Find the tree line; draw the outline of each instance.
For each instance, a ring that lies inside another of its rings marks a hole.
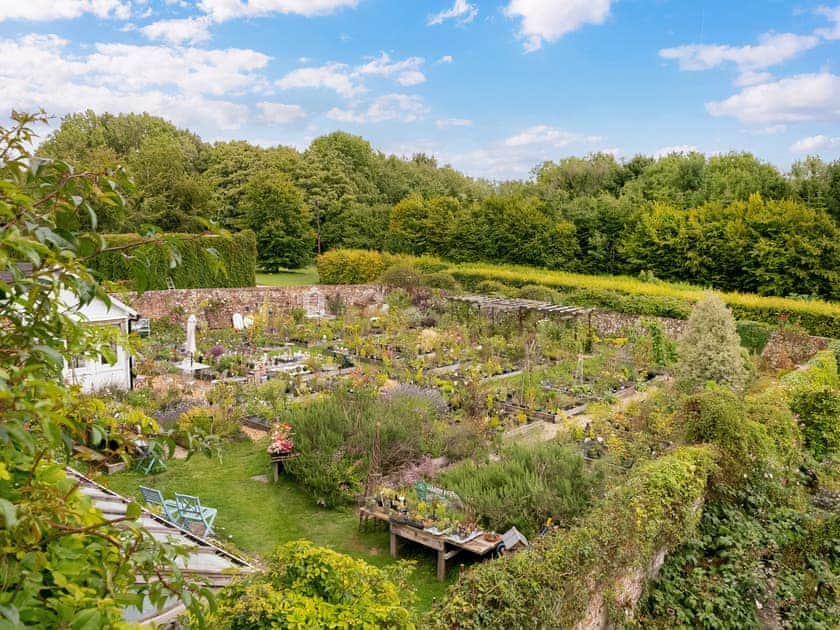
[[[387,250],[395,253],[432,254],[455,260],[512,263],[597,274],[640,273],[670,280],[682,280],[723,289],[782,295],[812,295],[840,299],[840,161],[828,163],[814,156],[795,163],[787,174],[745,152],[707,157],[699,153],[673,154],[656,159],[640,155],[623,162],[603,153],[546,162],[535,167],[529,180],[497,182],[471,178],[420,153],[407,160],[375,151],[365,139],[338,131],[315,139],[304,152],[282,146],[265,148],[242,141],[206,143],[194,134],[148,114],[100,115],[90,111],[68,116],[38,151],[45,157],[60,158],[89,169],[104,170],[123,165],[136,184],[123,213],[99,207],[99,230],[106,232],[142,232],[146,224],[172,231],[201,231],[209,220],[231,230],[252,229],[257,234],[258,264],[267,271],[304,266],[318,252],[338,247]]]

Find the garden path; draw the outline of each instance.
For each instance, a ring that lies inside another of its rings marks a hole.
[[[550,423],[542,422],[541,431],[532,431],[527,434],[526,440],[531,442],[540,441],[548,441],[555,438],[561,431],[568,428],[568,422],[572,422],[572,426],[577,426],[584,428],[591,422],[592,418],[585,413],[570,417],[566,423]],[[668,376],[660,376],[650,382],[647,388],[642,391],[636,391],[631,395],[621,398],[614,403],[612,409],[617,411],[624,409],[634,402],[639,402],[643,401],[649,397],[651,393],[659,389],[659,384],[669,381],[672,378]]]

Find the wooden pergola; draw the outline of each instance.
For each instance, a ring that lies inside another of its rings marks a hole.
[[[461,296],[447,296],[449,301],[465,303],[476,306],[481,310],[492,312],[514,312],[522,314],[529,312],[538,313],[564,320],[578,318],[590,315],[594,309],[571,306],[559,305],[533,300],[514,298],[502,298],[480,295],[463,295]]]
[[[462,303],[477,307],[480,312],[489,313],[494,320],[497,313],[516,313],[521,327],[526,314],[535,313],[559,320],[566,320],[579,319],[586,316],[588,320],[589,332],[591,337],[591,315],[594,309],[571,306],[560,305],[534,300],[515,298],[503,298],[481,295],[460,295],[456,296],[447,296],[447,301]]]

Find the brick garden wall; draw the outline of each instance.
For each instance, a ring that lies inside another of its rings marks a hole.
[[[170,317],[183,324],[190,314],[195,314],[201,323],[211,328],[231,327],[233,314],[238,312],[244,315],[256,312],[267,303],[268,308],[276,312],[282,312],[294,308],[303,308],[313,299],[310,293],[314,288],[320,295],[325,309],[328,313],[330,302],[340,295],[346,305],[363,307],[382,303],[384,299],[384,288],[376,285],[317,285],[319,286],[225,288],[203,289],[182,289],[158,291],[148,291],[139,296],[132,294],[119,297],[135,309],[141,317],[156,319]]]

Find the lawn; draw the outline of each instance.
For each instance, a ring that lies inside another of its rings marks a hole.
[[[283,271],[271,274],[265,273],[256,273],[256,284],[259,286],[301,286],[318,284],[319,280],[316,265],[312,265],[301,269]]]
[[[247,555],[267,556],[280,543],[300,539],[308,539],[319,545],[362,559],[376,566],[387,566],[393,562],[389,554],[389,537],[386,531],[359,532],[356,512],[351,509],[329,510],[318,507],[311,497],[299,490],[293,481],[283,478],[276,484],[250,479],[257,475],[270,474],[270,464],[265,448],[267,441],[254,443],[245,440],[224,445],[222,460],[198,455],[187,461],[170,460],[166,471],[159,474],[146,476],[136,472],[121,473],[104,479],[114,491],[139,499],[139,484],[159,488],[166,498],[173,498],[176,491],[199,496],[203,504],[219,509],[215,527],[219,536],[226,538]],[[411,580],[417,591],[419,610],[428,610],[434,599],[444,595],[447,584],[436,582],[434,552],[404,544],[401,551],[405,558],[418,560]],[[450,569],[449,583],[453,582],[458,572],[457,566]]]

